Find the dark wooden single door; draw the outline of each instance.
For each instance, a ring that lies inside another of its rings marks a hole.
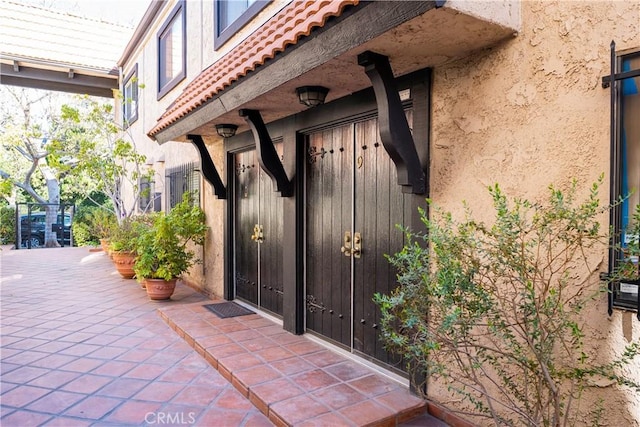
[[[346,348],[350,348],[352,339],[351,304],[352,270],[350,260],[340,251],[345,232],[352,229],[353,213],[353,125],[348,125],[319,132],[309,135],[307,148],[306,191],[307,242],[306,251],[306,328],[319,334]]]
[[[235,246],[235,284],[237,297],[276,315],[282,315],[282,236],[283,232],[282,209],[282,199],[274,192],[270,178],[260,169],[255,150],[252,150],[235,155],[235,228],[234,232]]]
[[[397,359],[388,354],[379,339],[379,310],[372,300],[376,292],[387,293],[397,285],[395,271],[384,256],[401,250],[404,243],[404,235],[395,225],[405,223],[408,205],[396,180],[395,166],[380,143],[377,119],[371,119],[308,135],[306,180],[307,210],[306,328],[366,357],[379,361],[391,367],[400,367]]]

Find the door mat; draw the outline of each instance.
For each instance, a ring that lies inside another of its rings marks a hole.
[[[203,306],[215,314],[220,318],[226,318],[254,314],[256,313],[234,302],[222,302],[224,303],[208,304]]]

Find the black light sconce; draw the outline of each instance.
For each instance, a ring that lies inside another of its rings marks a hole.
[[[216,131],[218,135],[224,138],[228,138],[233,137],[236,133],[238,126],[233,124],[217,124],[219,125],[215,125]]]
[[[330,89],[320,86],[304,86],[296,89],[296,92],[300,102],[301,103],[309,107],[314,107],[323,104]]]

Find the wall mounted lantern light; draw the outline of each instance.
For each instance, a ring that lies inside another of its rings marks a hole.
[[[325,87],[319,86],[304,86],[296,89],[297,94],[300,102],[301,103],[309,107],[314,107],[323,104],[328,93],[329,89]]]
[[[217,134],[222,137],[225,138],[229,138],[234,136],[237,130],[238,126],[233,124],[219,124],[215,126]]]

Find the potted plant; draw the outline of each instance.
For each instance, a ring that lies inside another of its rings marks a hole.
[[[208,228],[205,224],[205,216],[201,208],[192,205],[187,193],[181,202],[168,213],[160,213],[154,216],[150,227],[142,232],[137,241],[136,246],[137,256],[134,268],[137,279],[144,283],[151,300],[160,300],[169,299],[174,292],[177,279],[195,263],[200,262],[196,257],[192,245],[202,245]]]
[[[95,209],[94,209],[90,216],[89,222],[92,230],[99,239],[102,248],[107,254],[109,249],[109,238],[111,234],[113,234],[118,225],[115,215],[111,212],[100,207]]]
[[[136,246],[137,240],[145,229],[149,227],[149,216],[137,216],[124,219],[121,224],[114,228],[109,238],[109,244],[111,256],[117,270],[123,278],[130,279],[135,276],[134,266],[136,257]]]

